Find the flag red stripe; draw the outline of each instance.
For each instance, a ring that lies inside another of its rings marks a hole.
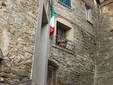
[[[50,25],[50,36],[52,36],[54,32],[54,27],[51,27]]]

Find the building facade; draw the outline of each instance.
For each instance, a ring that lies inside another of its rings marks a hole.
[[[52,38],[51,43],[50,56],[49,61],[52,62],[56,63],[57,69],[54,71],[56,71],[55,78],[57,78],[55,83],[54,79],[53,77],[54,84],[53,83],[48,85],[92,85],[94,84],[95,59],[96,50],[95,45],[96,44],[95,39],[95,35],[98,28],[98,18],[99,10],[98,5],[96,1],[88,0],[54,0],[55,14],[55,31],[53,39]],[[68,4],[64,1],[70,1],[70,3]]]
[[[0,47],[1,51],[0,58],[0,85],[11,85],[9,84],[18,85],[33,85],[112,85],[112,46],[112,16],[113,15],[112,10],[112,1],[110,0],[107,1],[105,0],[53,0],[55,12],[55,28],[53,37],[49,39],[49,28],[50,12],[52,0],[14,0],[16,1],[10,0],[1,0],[0,3]]]

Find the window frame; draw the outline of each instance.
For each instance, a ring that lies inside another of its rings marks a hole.
[[[85,4],[85,8],[86,16],[86,20],[91,23],[92,23],[91,19],[92,21],[92,11],[91,7]]]
[[[57,47],[61,49],[65,48],[63,49],[65,50],[71,50],[72,51],[74,47],[74,28],[72,23],[66,19],[61,16],[57,15],[56,14],[55,23],[55,30],[54,37],[52,41],[55,45],[55,47]],[[67,42],[65,43],[61,43],[59,46],[56,42],[57,38],[57,27],[58,23],[62,23],[59,25],[63,25],[63,28],[66,29],[66,38],[65,39],[67,40],[63,40]]]

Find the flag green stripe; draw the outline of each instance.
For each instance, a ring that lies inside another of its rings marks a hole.
[[[54,6],[52,4],[51,13],[51,19],[54,15]]]

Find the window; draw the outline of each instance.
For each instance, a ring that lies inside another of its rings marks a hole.
[[[48,71],[48,78],[47,79],[48,85],[56,85],[56,69],[55,71],[54,67],[49,66]]]
[[[62,47],[68,50],[71,50],[71,52],[74,48],[73,44],[74,46],[73,38],[74,40],[74,29],[72,23],[71,25],[71,21],[70,23],[69,21],[65,19],[60,16],[56,16],[57,17],[56,20],[55,24],[56,23],[55,29],[56,27],[55,34],[55,38],[54,38],[56,46],[59,47],[61,47],[62,49]]]
[[[90,22],[91,22],[92,15],[91,10],[91,8],[90,7],[86,5],[86,20]]]
[[[67,42],[66,37],[67,31],[70,29],[66,27],[66,26],[59,22],[57,22],[57,28],[56,41],[57,44],[63,47],[65,47]]]
[[[49,61],[48,68],[47,81],[48,84],[46,85],[57,85],[56,78],[57,80],[56,76],[56,72],[58,68],[58,65],[55,63],[51,61]]]
[[[57,0],[64,5],[67,5],[65,6],[71,7],[71,0]]]

